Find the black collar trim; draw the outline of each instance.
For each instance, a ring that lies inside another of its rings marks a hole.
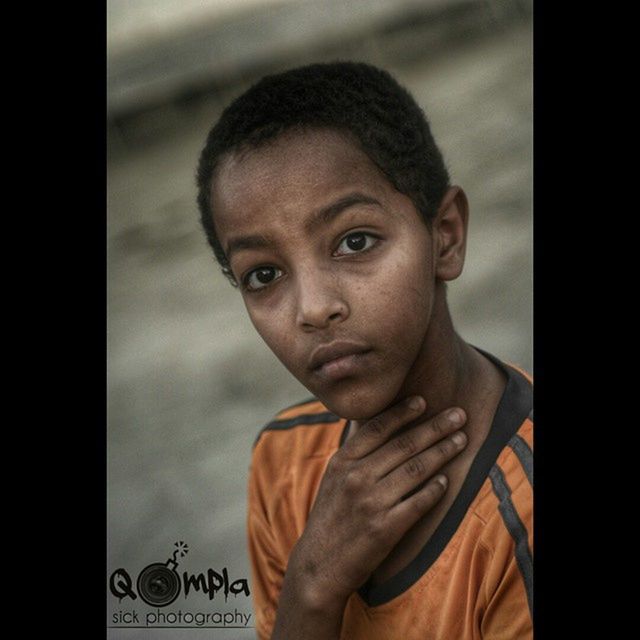
[[[437,559],[448,544],[455,533],[467,512],[469,507],[487,478],[500,453],[530,414],[533,404],[533,386],[522,373],[482,349],[473,347],[480,352],[503,371],[507,377],[507,382],[502,396],[497,408],[489,434],[473,461],[468,474],[456,499],[435,532],[415,558],[405,567],[395,575],[384,582],[374,586],[367,582],[357,591],[363,600],[371,607],[383,604],[402,594],[421,578]],[[348,420],[340,438],[340,447],[344,442],[348,434],[350,424]]]

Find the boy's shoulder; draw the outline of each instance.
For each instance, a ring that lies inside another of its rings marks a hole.
[[[310,496],[314,495],[330,458],[338,449],[346,433],[347,420],[329,411],[325,405],[315,397],[311,397],[288,406],[280,411],[260,430],[253,447],[249,472],[249,489],[250,503],[256,505],[270,513],[278,509],[277,505],[286,503],[296,513],[304,511]]]
[[[495,461],[491,466],[484,483],[472,505],[472,510],[486,525],[483,539],[491,549],[501,539],[496,530],[506,527],[513,539],[529,539],[530,549],[533,541],[533,511],[534,477],[533,459],[534,453],[534,416],[532,408],[517,430],[500,451]]]
[[[277,459],[282,464],[295,458],[302,459],[333,454],[339,446],[345,431],[347,420],[330,411],[320,400],[312,396],[290,405],[276,413],[272,420],[261,428],[254,442],[253,449],[253,458],[266,456]]]

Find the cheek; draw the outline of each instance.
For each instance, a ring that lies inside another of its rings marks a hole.
[[[284,313],[280,309],[274,308],[262,308],[258,310],[253,310],[248,306],[246,306],[251,322],[258,333],[267,345],[282,362],[290,369],[290,363],[287,362],[287,355],[291,358],[294,354],[292,349],[293,345],[291,330],[286,321]]]
[[[432,301],[431,271],[422,254],[415,251],[404,253],[401,259],[390,260],[378,272],[375,282],[375,287],[361,287],[362,310],[366,316],[374,319],[380,328],[379,334],[393,336],[397,340],[389,340],[390,345],[398,344],[399,348],[405,347],[407,342],[416,339],[415,332],[422,334],[426,328],[431,311]]]

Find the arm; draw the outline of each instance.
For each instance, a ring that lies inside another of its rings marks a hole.
[[[308,588],[314,582],[296,581],[304,572],[295,568],[296,559],[295,546],[287,561],[286,552],[274,537],[273,530],[263,509],[259,475],[253,466],[250,470],[249,483],[248,543],[252,575],[252,596],[254,605],[256,634],[259,640],[268,640],[281,634],[285,637],[326,638],[339,639],[342,616],[346,601],[334,601],[324,598],[326,594],[314,593]],[[272,636],[276,619],[276,611],[278,611],[279,627],[276,634]]]
[[[306,638],[316,640],[339,640],[340,636],[343,616],[348,597],[331,597],[313,590],[313,583],[304,579],[304,570],[296,567],[295,562],[290,564],[284,582],[278,606],[278,613],[272,640],[281,640],[297,638]]]

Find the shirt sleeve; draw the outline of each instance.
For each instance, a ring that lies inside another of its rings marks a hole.
[[[268,521],[264,500],[260,492],[259,471],[253,464],[249,471],[247,531],[248,535],[248,548],[251,567],[252,581],[251,590],[253,601],[256,635],[259,640],[268,640],[271,636],[275,622],[278,599],[282,586],[286,569],[286,562],[282,557]]]
[[[533,423],[528,419],[490,473],[496,505],[484,531],[483,537],[485,545],[492,550],[492,559],[484,574],[480,614],[481,637],[485,640],[531,640],[533,636],[533,545],[534,541],[533,486],[531,471]]]

